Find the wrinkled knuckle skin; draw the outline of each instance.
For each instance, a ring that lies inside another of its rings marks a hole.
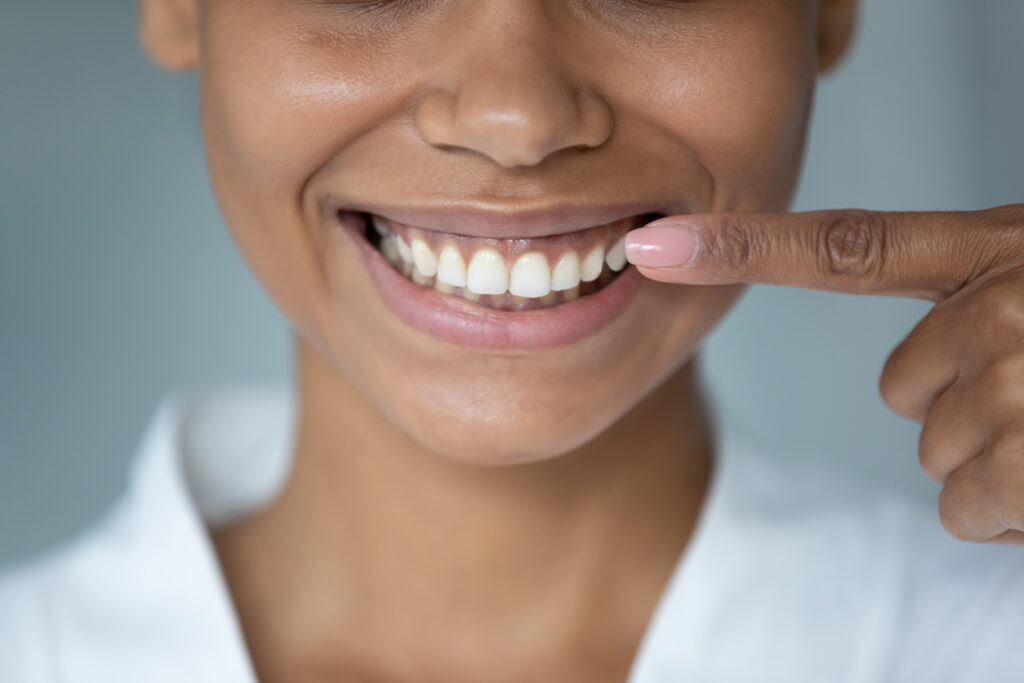
[[[860,278],[880,275],[883,269],[886,256],[886,227],[883,220],[879,214],[856,210],[848,210],[839,213],[827,221],[821,228],[818,251],[823,266],[826,271],[836,275]]]
[[[715,263],[725,265],[735,271],[742,271],[753,264],[760,250],[755,231],[750,229],[748,219],[738,216],[734,217],[730,216],[721,223],[716,230],[710,231],[702,235],[705,253],[709,259]]]
[[[1008,225],[1024,228],[1024,203],[1015,203],[997,207],[991,211],[998,217],[1006,221]]]

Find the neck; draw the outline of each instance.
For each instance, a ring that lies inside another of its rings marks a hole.
[[[598,663],[596,652],[627,667],[700,510],[711,464],[708,428],[691,361],[600,436],[575,451],[545,462],[498,468],[473,467],[427,452],[388,420],[322,356],[298,342],[298,418],[293,471],[280,497],[261,513],[213,536],[257,668],[271,680],[285,661],[338,669],[342,661],[368,667],[403,659],[410,667],[387,672],[390,679],[421,678],[431,659],[451,678],[452,666],[475,678],[496,666],[495,657],[526,665],[549,659],[552,670],[577,647]]]

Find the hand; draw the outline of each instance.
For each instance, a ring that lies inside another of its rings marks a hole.
[[[898,414],[923,423],[918,456],[925,472],[943,485],[938,509],[944,528],[955,537],[966,541],[1024,544],[1024,207],[1023,203],[979,212],[891,213],[850,210],[770,215],[733,213],[668,217],[628,234],[627,257],[646,277],[663,282],[694,284],[763,283],[858,294],[905,296],[933,301],[937,304],[888,358],[880,382],[880,392],[886,404]]]

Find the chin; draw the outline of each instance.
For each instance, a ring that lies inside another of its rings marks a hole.
[[[404,421],[404,430],[427,450],[445,459],[467,465],[481,467],[498,467],[538,463],[563,456],[584,446],[612,426],[632,405],[621,403],[621,397],[609,398],[603,401],[577,401],[562,410],[552,409],[550,402],[510,401],[496,395],[487,400],[468,395],[461,401],[453,401],[439,411],[437,403],[413,409],[414,419]]]

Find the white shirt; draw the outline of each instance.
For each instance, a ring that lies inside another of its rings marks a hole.
[[[719,434],[713,478],[695,533],[658,605],[633,665],[629,683],[659,683],[668,681],[824,683],[868,681],[1006,683],[1024,681],[1024,548],[965,544],[947,536],[930,507],[832,475],[786,467],[731,434]],[[4,683],[80,682],[91,683],[254,683],[255,676],[207,530],[240,518],[269,503],[283,486],[290,470],[294,406],[288,393],[244,391],[211,396],[167,398],[151,421],[133,466],[127,491],[101,519],[71,541],[0,576],[0,680]]]

